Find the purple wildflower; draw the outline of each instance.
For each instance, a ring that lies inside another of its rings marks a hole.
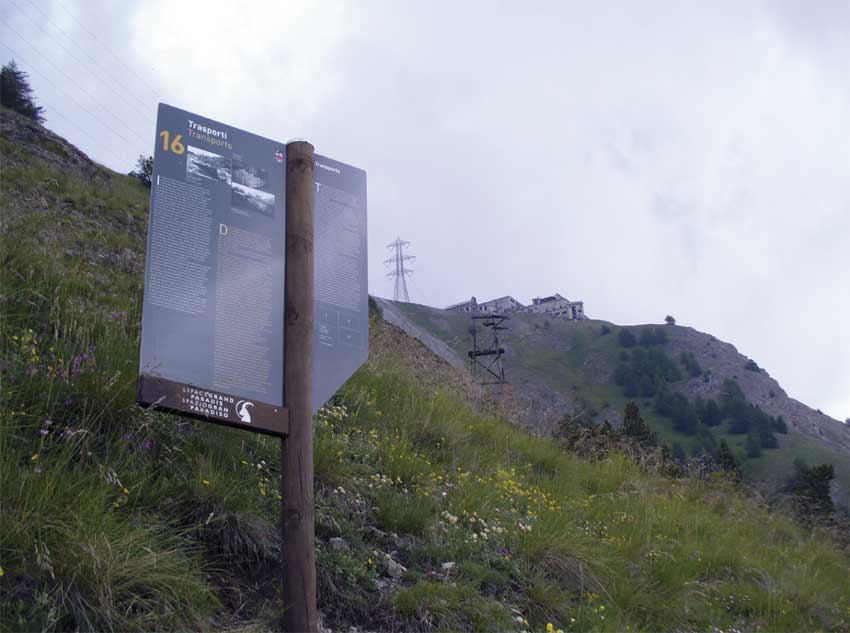
[[[53,422],[51,419],[47,418],[43,421],[43,426],[47,427],[53,424]]]
[[[64,405],[66,407],[71,407],[72,405],[72,400],[69,398],[65,400]]]
[[[150,450],[152,447],[152,441],[148,438],[146,439],[145,439],[142,445],[145,451],[146,450]]]
[[[45,428],[43,428],[39,431],[42,436],[47,436],[49,431]]]

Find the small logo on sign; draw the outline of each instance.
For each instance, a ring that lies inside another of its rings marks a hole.
[[[254,406],[252,402],[241,400],[236,404],[235,410],[241,421],[241,422],[249,424],[252,422],[251,417],[250,408]]]
[[[280,150],[276,150],[274,154],[274,157],[277,162],[283,162],[284,158],[284,154]]]

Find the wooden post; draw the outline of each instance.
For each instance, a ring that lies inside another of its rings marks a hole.
[[[289,412],[289,434],[281,439],[283,604],[283,630],[289,633],[315,633],[318,628],[314,527],[312,391],[314,306],[314,147],[304,140],[287,143],[286,152],[286,256],[285,291],[285,404]]]

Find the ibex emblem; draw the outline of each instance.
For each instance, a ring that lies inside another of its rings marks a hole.
[[[235,410],[241,421],[241,422],[250,424],[252,420],[251,419],[250,408],[254,406],[252,402],[241,400],[236,404]]]

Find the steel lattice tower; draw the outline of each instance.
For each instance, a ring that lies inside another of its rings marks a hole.
[[[388,277],[395,277],[394,292],[394,300],[397,301],[409,302],[409,295],[406,281],[406,277],[412,274],[413,270],[406,268],[405,262],[411,262],[415,261],[415,256],[404,255],[404,247],[409,246],[410,242],[398,238],[392,243],[387,245],[387,248],[394,250],[394,255],[386,260],[385,265],[391,266],[391,270],[387,274]]]

